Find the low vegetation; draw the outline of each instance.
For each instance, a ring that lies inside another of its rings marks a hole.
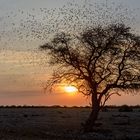
[[[125,139],[138,140],[140,139],[140,132],[139,134],[140,126],[140,113],[137,108],[133,108],[133,112],[118,112],[119,107],[112,108],[107,106],[108,112],[100,112],[99,118],[98,118],[93,132],[85,134],[81,131],[81,123],[85,121],[90,113],[91,108],[83,107],[36,107],[38,108],[32,107],[23,107],[4,107],[0,108],[0,139],[3,140],[47,140],[94,140],[121,140]]]
[[[119,107],[119,112],[132,112],[133,110],[133,108],[127,105],[121,105],[123,106]]]

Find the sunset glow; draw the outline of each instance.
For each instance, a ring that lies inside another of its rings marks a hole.
[[[74,86],[68,85],[70,86],[65,86],[64,89],[67,93],[75,93],[79,90]]]

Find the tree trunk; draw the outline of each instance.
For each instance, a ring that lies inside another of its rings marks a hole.
[[[91,132],[93,129],[94,124],[95,126],[95,121],[97,120],[100,108],[96,95],[92,95],[92,110],[90,115],[89,116],[89,117],[84,125],[84,132]]]

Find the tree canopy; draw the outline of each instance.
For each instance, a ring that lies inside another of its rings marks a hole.
[[[50,65],[57,65],[61,69],[55,71],[53,77],[52,83],[54,84],[60,82],[64,80],[73,84],[76,84],[76,86],[79,90],[81,92],[85,95],[90,95],[96,91],[98,96],[99,101],[104,96],[106,96],[106,101],[110,96],[110,95],[114,93],[112,89],[116,92],[116,89],[126,90],[127,89],[140,89],[140,37],[135,35],[136,34],[131,33],[131,28],[127,27],[123,24],[114,24],[114,25],[91,27],[86,29],[79,35],[73,35],[67,34],[63,32],[56,35],[51,42],[45,44],[39,47],[44,50],[47,50],[50,56]]]

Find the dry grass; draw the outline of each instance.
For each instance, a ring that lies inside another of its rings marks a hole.
[[[119,113],[117,109],[106,111],[108,112],[101,112],[99,117],[97,123],[102,125],[95,127],[93,133],[85,134],[84,135],[81,131],[81,123],[85,121],[87,118],[90,112],[90,108],[0,108],[0,140],[56,140],[93,140],[91,139],[98,140],[110,140],[118,140],[122,139],[131,140],[139,140],[140,138],[140,113],[137,109],[132,112],[120,112]]]

